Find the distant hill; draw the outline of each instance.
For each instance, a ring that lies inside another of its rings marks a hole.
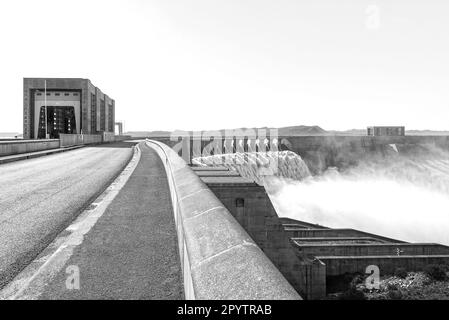
[[[432,136],[445,135],[443,136],[449,135],[449,131],[443,131],[423,130],[406,130],[405,133],[407,135],[423,135]],[[338,135],[366,135],[368,130],[364,129],[350,129],[352,130],[340,131],[328,131],[328,133]]]
[[[281,135],[293,136],[308,135],[322,135],[329,134],[325,130],[318,126],[307,126],[301,125],[299,126],[294,126],[284,127],[278,128],[278,134]],[[132,131],[124,133],[127,135],[131,135],[133,137],[151,137],[170,136],[171,131]],[[218,130],[223,136],[226,130],[240,130],[238,129],[245,130],[252,129],[256,130],[261,129],[266,129],[267,131],[271,128],[263,127],[259,128],[249,128],[227,129],[222,129]],[[192,130],[188,132],[192,135]]]
[[[301,126],[297,126],[283,127],[279,128],[279,135],[293,136],[300,135],[324,135],[328,134],[328,132],[320,127],[315,125],[316,126],[309,126],[299,125]]]
[[[349,129],[351,130],[340,131],[332,130],[328,131],[329,134],[336,135],[366,135],[367,133],[367,129]]]
[[[408,135],[445,135],[443,136],[449,135],[449,131],[441,131],[423,130],[406,130],[405,134]]]
[[[311,135],[309,136],[318,135],[346,135],[350,136],[354,135],[358,136],[362,135],[363,136],[367,134],[366,129],[352,129],[343,131],[329,130],[325,130],[320,127],[315,125],[313,126],[297,125],[299,126],[291,126],[278,128],[278,134],[281,136],[302,136]],[[130,135],[134,137],[153,137],[170,136],[171,131],[131,131],[124,134]],[[416,130],[406,130],[406,135],[449,135],[449,131]],[[269,127],[261,127],[259,128],[238,128],[244,130],[252,129],[256,130],[261,129],[266,129],[268,134]],[[221,128],[219,131],[223,136],[226,130]],[[239,130],[237,129],[227,129],[230,130]],[[189,131],[189,134],[192,134],[192,131]]]
[[[23,138],[23,135],[21,133],[15,132],[0,132],[0,139],[10,139]]]
[[[153,137],[170,136],[171,132],[169,131],[128,131],[130,132],[125,132],[124,135],[129,135],[133,137]]]

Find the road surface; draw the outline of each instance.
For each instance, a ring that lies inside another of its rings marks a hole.
[[[124,168],[132,156],[132,147],[135,143],[124,142],[120,143],[100,145],[43,157],[0,165],[0,289],[33,259],[88,205],[101,193]]]
[[[184,299],[182,271],[178,250],[178,244],[168,181],[162,161],[154,150],[141,143],[141,158],[130,178],[93,227],[83,238],[82,242],[75,247],[71,257],[59,271],[53,270],[44,273],[55,276],[43,276],[44,280],[37,289],[32,287],[31,291],[37,294],[33,299],[124,299]],[[66,285],[68,277],[67,268],[76,266],[79,271],[79,288],[70,290]]]

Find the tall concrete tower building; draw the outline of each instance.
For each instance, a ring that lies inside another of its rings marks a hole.
[[[114,132],[115,120],[115,101],[105,94],[98,88],[93,85],[89,79],[73,78],[24,78],[23,91],[23,133],[24,139],[58,138],[60,133],[73,134],[101,134],[104,132]]]

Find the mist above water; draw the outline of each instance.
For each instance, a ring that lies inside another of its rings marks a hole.
[[[449,245],[449,154],[439,149],[429,149],[417,154],[403,154],[397,153],[393,155],[368,157],[359,160],[357,165],[341,172],[336,168],[330,168],[318,175],[312,176],[301,157],[290,151],[284,151],[258,154],[254,153],[218,155],[196,159],[197,164],[210,166],[223,165],[238,172],[243,176],[253,180],[265,187],[279,216],[292,218],[335,228],[352,228],[410,242],[435,242]]]
[[[353,228],[401,240],[413,242],[435,242],[449,245],[449,154],[441,152],[436,152],[420,156],[400,156],[365,160],[353,168],[340,172],[336,169],[329,169],[321,175],[300,181],[286,178],[270,177],[265,179],[265,187],[279,215],[336,228]]]

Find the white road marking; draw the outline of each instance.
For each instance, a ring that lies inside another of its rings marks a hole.
[[[46,284],[50,282],[61,270],[72,255],[75,248],[83,242],[84,236],[88,233],[105,211],[126,183],[139,163],[141,154],[139,146],[135,145],[133,157],[126,167],[108,188],[69,226],[28,266],[13,279],[5,288],[0,291],[0,300],[9,300],[24,299],[29,300],[38,298],[42,292]]]

